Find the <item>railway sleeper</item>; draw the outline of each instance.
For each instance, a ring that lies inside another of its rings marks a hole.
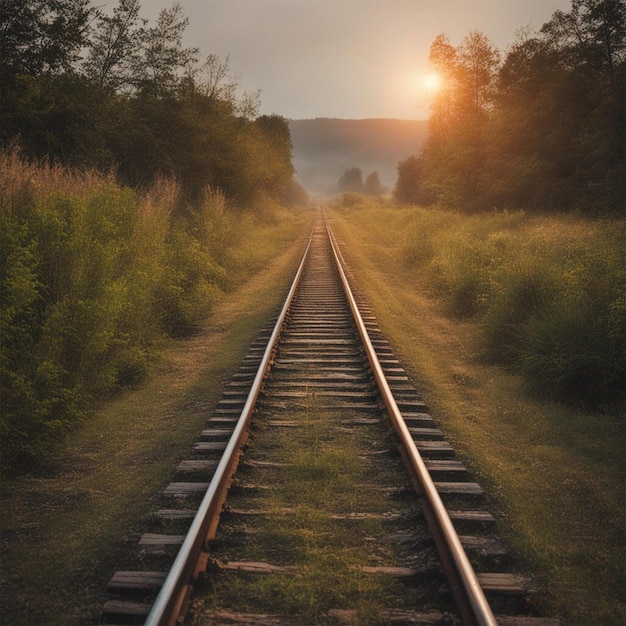
[[[435,487],[442,498],[448,496],[465,499],[484,499],[484,492],[478,483],[472,482],[441,482],[435,481]]]
[[[200,495],[205,493],[210,483],[206,482],[171,482],[166,488],[163,493],[164,496],[179,499],[184,499]]]
[[[196,459],[187,459],[181,461],[177,467],[175,472],[187,474],[213,472],[218,464],[218,460]]]
[[[190,521],[196,516],[196,509],[160,509],[155,512],[154,517],[158,520],[169,522]]]
[[[208,428],[201,431],[200,436],[199,436],[201,440],[229,438],[232,434],[232,429],[218,428]]]
[[[454,450],[447,441],[438,441],[436,440],[432,441],[419,439],[421,440],[415,440],[416,447],[422,456],[427,459],[445,459],[454,457]]]
[[[495,613],[505,616],[512,621],[503,623],[503,618],[499,618],[499,624],[506,623],[522,626],[537,626],[547,624],[556,624],[560,622],[551,620],[544,621],[544,618],[535,618],[528,615],[529,602],[536,591],[531,581],[522,575],[510,573],[490,572],[477,572],[477,578]],[[438,591],[443,595],[450,595],[450,590],[446,581]]]
[[[168,572],[160,571],[116,571],[107,584],[106,588],[107,592],[121,594],[137,594],[149,592],[158,592],[162,586]]]
[[[299,566],[285,565],[278,565],[264,562],[244,561],[221,561],[217,559],[209,559],[208,571],[214,571],[256,575],[275,575],[296,576],[300,570]],[[434,579],[443,579],[442,575],[436,567],[425,567],[420,569],[402,566],[372,566],[363,566],[359,568],[363,574],[380,576],[400,579],[409,584],[421,585],[425,583],[431,584]]]
[[[482,563],[496,563],[500,565],[511,561],[511,556],[507,546],[497,538],[487,536],[487,537],[471,535],[459,535],[459,538],[464,548],[469,555]]]
[[[427,413],[428,409],[427,405],[423,401],[415,400],[397,400],[396,402],[401,412],[407,411],[410,412],[414,412]]]
[[[106,624],[143,624],[149,613],[152,607],[152,603],[113,599],[106,602],[103,608],[101,618],[101,623]]]

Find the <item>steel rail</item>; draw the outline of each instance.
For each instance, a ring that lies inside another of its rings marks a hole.
[[[217,519],[238,462],[240,448],[245,441],[250,420],[284,322],[299,284],[315,230],[314,226],[301,261],[264,353],[250,390],[236,425],[181,547],[145,622],[145,626],[174,626],[180,613],[190,594],[189,582],[198,570],[198,561],[217,524]]]
[[[432,529],[454,597],[464,623],[485,626],[496,626],[497,622],[462,545],[451,520],[394,398],[364,323],[344,270],[344,262],[329,225],[327,215],[324,210],[324,220],[339,274],[373,373],[379,388],[384,403],[400,440],[404,458],[418,484],[414,485],[426,500],[432,514],[431,521],[436,522],[436,528]],[[435,530],[441,534],[437,538]]]

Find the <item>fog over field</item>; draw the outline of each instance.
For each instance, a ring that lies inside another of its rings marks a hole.
[[[293,148],[293,162],[298,180],[309,192],[331,194],[337,192],[337,182],[345,170],[354,167],[361,169],[364,177],[374,171],[378,172],[382,184],[391,191],[395,185],[398,162],[413,154],[419,153],[427,135],[427,122],[422,120],[370,119],[356,120],[325,118],[304,120],[289,120]]]

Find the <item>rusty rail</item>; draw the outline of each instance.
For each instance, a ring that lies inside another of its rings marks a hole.
[[[324,220],[339,274],[372,370],[388,413],[400,438],[403,457],[420,498],[457,606],[464,623],[495,626],[496,621],[442,501],[403,418],[387,382],[344,271],[344,263],[324,211]],[[286,300],[275,325],[236,426],[182,545],[146,620],[146,626],[173,626],[190,596],[192,579],[204,568],[208,557],[207,542],[214,537],[220,512],[239,460],[240,450],[247,438],[250,420],[284,322],[299,284],[313,235],[312,233]]]
[[[324,211],[325,223],[340,277],[372,370],[388,413],[400,440],[402,454],[420,498],[449,583],[464,624],[477,624],[488,626],[496,626],[497,623],[450,518],[412,437],[390,389],[361,315],[344,270],[344,262],[328,223],[327,215]]]
[[[203,566],[206,560],[201,559],[207,543],[212,539],[216,529],[219,516],[229,486],[237,466],[241,447],[246,441],[249,422],[276,344],[295,293],[300,281],[303,269],[311,244],[312,234],[292,284],[269,340],[256,375],[237,423],[182,545],[145,622],[146,626],[174,626],[179,613],[188,600],[191,591],[190,582]]]

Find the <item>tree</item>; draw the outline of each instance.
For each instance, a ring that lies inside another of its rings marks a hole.
[[[492,108],[495,91],[495,82],[500,60],[500,55],[497,49],[492,46],[485,35],[477,31],[471,31],[464,39],[457,51],[457,65],[456,70],[458,74],[458,115],[460,124],[470,122],[478,133],[480,132],[488,113]]]
[[[171,93],[180,85],[183,77],[192,75],[194,66],[197,62],[199,52],[197,48],[183,48],[182,41],[184,32],[188,25],[189,21],[183,14],[179,4],[175,3],[171,8],[161,10],[156,25],[151,28],[141,29],[141,54],[135,62],[136,85],[140,90],[158,96]]]
[[[424,159],[416,156],[410,156],[398,164],[398,176],[393,194],[396,201],[408,204],[418,204],[423,202],[427,202],[431,198],[424,192],[423,185],[423,181]]]
[[[119,4],[114,9],[112,17],[101,13],[98,16],[98,22],[90,43],[89,54],[83,66],[85,73],[96,82],[115,91],[131,87],[134,79],[134,69],[137,65],[141,51],[142,29],[147,22],[139,17],[140,5],[139,0],[119,0]]]
[[[337,186],[339,192],[353,192],[362,193],[364,189],[363,175],[361,169],[356,167],[353,167],[346,170],[339,179]]]
[[[622,0],[572,0],[571,13],[555,12],[551,20],[542,27],[541,32],[549,43],[556,49],[565,53],[572,67],[582,64],[588,64],[596,70],[608,75],[614,81],[625,61],[626,49],[626,3]]]
[[[19,75],[55,74],[72,69],[79,57],[80,50],[87,42],[89,26],[95,14],[95,9],[91,8],[89,0],[0,0],[0,82],[6,90],[7,81],[11,82]]]
[[[266,154],[261,158],[267,162],[270,171],[265,183],[266,190],[274,196],[282,195],[289,185],[294,173],[292,162],[292,140],[288,121],[284,117],[277,115],[265,115],[257,118],[254,124],[260,130]]]
[[[575,0],[570,13],[556,12],[537,34],[524,33],[511,47],[499,73],[497,103],[490,130],[490,191],[494,204],[545,210],[567,210],[578,208],[587,213],[623,210],[626,130],[624,126],[624,65],[626,4],[609,0]]]
[[[383,195],[386,191],[385,187],[381,183],[378,172],[374,171],[367,176],[365,180],[364,189],[364,193],[371,195]]]
[[[482,33],[473,30],[463,40],[459,48],[454,48],[444,35],[437,36],[431,47],[429,61],[434,70],[442,77],[443,87],[431,103],[430,133],[424,151],[423,186],[427,195],[433,195],[453,206],[473,209],[481,205],[485,172],[486,146],[484,130],[493,106],[496,76],[499,65],[499,53]]]
[[[456,88],[457,75],[456,70],[456,51],[445,34],[441,34],[436,37],[431,46],[429,54],[429,64],[441,79],[441,87],[435,94],[431,102],[431,114],[429,120],[430,134],[436,137],[441,141],[446,141],[452,132],[454,95]]]

